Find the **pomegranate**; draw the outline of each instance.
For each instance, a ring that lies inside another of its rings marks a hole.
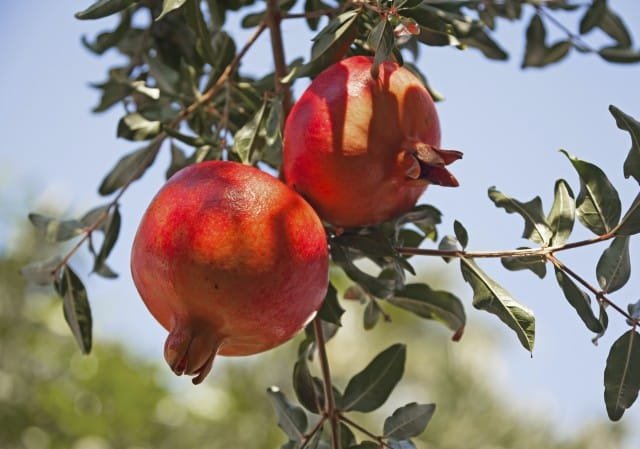
[[[316,210],[322,219],[336,226],[349,227],[372,225],[392,218],[412,208],[429,183],[445,186],[457,186],[459,181],[444,167],[463,156],[461,152],[440,149],[440,129],[438,117],[432,100],[424,86],[409,70],[387,61],[381,65],[377,78],[372,78],[371,71],[373,58],[356,55],[336,63],[317,76],[293,107],[286,122],[284,138],[284,174],[286,182],[305,197]]]
[[[323,301],[328,285],[328,252],[325,231],[318,216],[302,197],[272,176],[252,167],[232,162],[209,161],[190,166],[175,174],[156,195],[142,218],[132,248],[131,268],[134,282],[141,297],[152,314],[169,332],[164,351],[165,359],[176,374],[195,375],[194,384],[200,383],[209,373],[215,355],[246,355],[268,350],[293,337],[313,316]]]

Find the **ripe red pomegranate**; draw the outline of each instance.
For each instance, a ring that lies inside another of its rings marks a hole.
[[[284,138],[284,173],[286,182],[305,197],[324,220],[336,226],[351,227],[370,225],[390,219],[412,208],[429,183],[445,186],[457,186],[458,182],[444,166],[462,157],[460,152],[440,149],[440,127],[433,101],[422,83],[410,71],[391,62],[382,63],[376,80],[371,75],[372,57],[357,56],[345,59],[329,67],[316,78],[293,107],[286,122]]]
[[[200,383],[209,373],[215,355],[249,355],[272,348],[293,337],[312,317],[322,303],[328,284],[328,252],[325,232],[317,215],[301,196],[273,177],[255,168],[231,162],[209,161],[187,167],[172,177],[155,196],[142,219],[133,244],[131,264],[133,279],[140,295],[155,318],[170,332],[165,344],[164,358],[176,374],[195,375],[193,383]]]

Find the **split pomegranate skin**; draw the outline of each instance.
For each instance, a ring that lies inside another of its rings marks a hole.
[[[376,224],[395,217],[411,209],[429,184],[457,186],[459,181],[444,167],[463,156],[461,152],[440,149],[440,125],[433,101],[421,81],[408,70],[391,62],[382,63],[376,80],[371,75],[373,58],[364,56],[355,56],[343,60],[331,66],[316,77],[291,110],[286,123],[284,135],[284,174],[286,182],[308,200],[323,220],[340,227],[356,227]]]
[[[152,314],[169,332],[165,345],[165,359],[176,374],[194,375],[193,383],[200,383],[209,373],[215,355],[249,355],[270,349],[288,340],[304,327],[321,305],[328,286],[328,252],[325,231],[316,213],[302,197],[272,176],[253,167],[225,161],[208,161],[186,167],[174,175],[159,191],[144,214],[133,243],[131,267],[134,282],[140,295]]]

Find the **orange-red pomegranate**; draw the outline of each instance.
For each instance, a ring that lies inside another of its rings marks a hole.
[[[286,182],[305,197],[324,220],[336,226],[349,227],[370,225],[390,219],[412,208],[429,183],[447,186],[457,186],[458,182],[444,166],[462,157],[460,152],[440,149],[440,127],[433,101],[422,83],[408,70],[388,61],[381,65],[377,79],[371,76],[372,57],[356,56],[338,62],[321,73],[311,84],[292,109],[286,123],[284,139],[284,170]]]
[[[187,167],[172,177],[155,196],[142,219],[133,244],[131,265],[134,282],[142,298],[155,318],[170,332],[165,344],[165,359],[176,374],[195,375],[193,383],[200,383],[209,373],[215,355],[248,355],[272,348],[293,337],[312,317],[322,303],[328,284],[328,253],[325,232],[317,215],[301,196],[273,177],[255,168],[231,162],[209,161]]]

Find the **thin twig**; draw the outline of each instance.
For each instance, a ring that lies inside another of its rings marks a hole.
[[[270,32],[272,53],[275,66],[275,84],[276,92],[283,94],[283,106],[285,118],[287,116],[292,104],[291,93],[288,84],[282,82],[282,80],[287,74],[287,69],[282,33],[280,25],[282,18],[278,0],[267,0],[267,5],[266,22]]]
[[[335,399],[333,393],[333,388],[331,380],[330,369],[326,351],[325,341],[320,318],[315,318],[313,322],[315,336],[321,367],[324,388],[325,402],[325,415],[329,420],[331,426],[332,438],[332,449],[340,449],[340,430],[338,418],[338,412],[336,408]]]
[[[587,43],[578,35],[574,33],[570,30],[552,14],[544,7],[540,5],[536,5],[535,8],[538,13],[546,18],[557,27],[564,32],[575,45],[579,45],[582,49],[588,52],[594,53],[597,51]]]
[[[599,302],[603,302],[610,306],[615,310],[628,319],[630,323],[633,323],[633,326],[640,324],[639,320],[633,318],[629,313],[605,296],[605,292],[594,287],[581,276],[565,265],[552,254],[547,254],[546,258],[555,266],[578,282],[594,294],[596,298]]]
[[[320,429],[324,423],[326,421],[327,417],[323,416],[321,418],[311,431],[306,435],[304,437],[300,442],[300,447],[299,445],[298,449],[304,449],[306,446],[314,436]]]
[[[339,11],[339,9],[322,9],[313,11],[301,13],[285,13],[281,15],[281,19],[285,20],[286,19],[311,18],[317,18],[322,17],[328,15],[332,15]]]
[[[463,258],[491,258],[514,257],[544,256],[553,253],[586,246],[609,240],[616,236],[612,233],[608,233],[592,238],[562,245],[537,248],[509,250],[483,251],[447,250],[429,249],[405,247],[395,247],[400,254],[409,255],[416,255]]]

